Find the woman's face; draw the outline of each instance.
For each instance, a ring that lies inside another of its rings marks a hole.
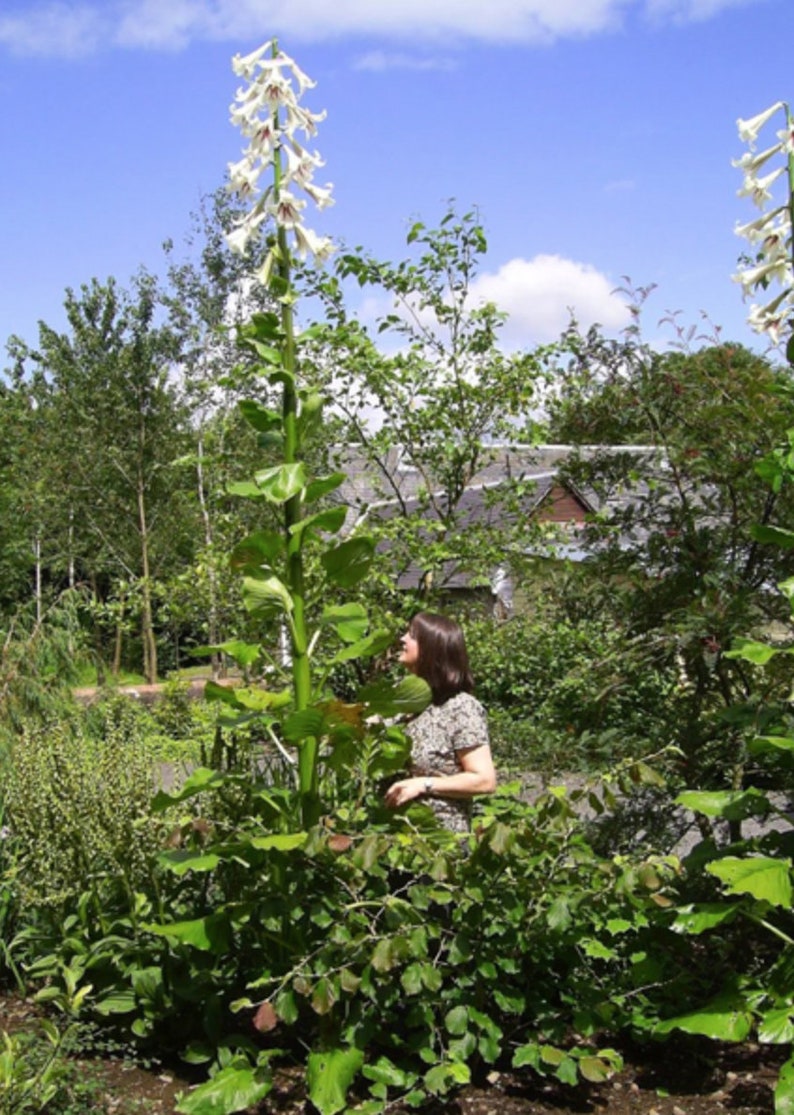
[[[415,671],[419,658],[419,649],[417,640],[409,628],[401,638],[401,652],[399,656],[399,660],[408,670]]]

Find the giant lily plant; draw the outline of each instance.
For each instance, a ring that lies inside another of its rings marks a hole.
[[[323,610],[309,608],[311,599],[329,601],[333,588],[354,588],[366,576],[375,550],[370,537],[352,534],[338,540],[346,518],[345,506],[319,504],[345,480],[342,472],[311,478],[304,459],[308,440],[321,427],[324,398],[300,379],[298,354],[304,335],[296,332],[295,307],[299,297],[294,280],[294,258],[320,264],[332,252],[332,242],[305,225],[305,212],[310,202],[322,209],[331,203],[331,185],[317,186],[312,179],[323,160],[306,146],[325,115],[310,112],[301,100],[314,83],[274,42],[233,60],[233,69],[244,81],[231,107],[231,118],[248,142],[240,160],[229,167],[230,187],[250,204],[227,238],[231,250],[244,254],[261,237],[269,249],[254,278],[268,288],[276,310],[256,316],[241,331],[241,342],[256,358],[259,373],[281,392],[281,410],[273,410],[252,399],[241,404],[243,415],[268,444],[281,446],[282,461],[256,473],[252,480],[230,486],[232,493],[278,506],[282,519],[281,531],[257,531],[235,547],[231,561],[244,576],[243,594],[246,607],[254,617],[278,618],[287,634],[291,687],[279,691],[255,686],[231,690],[209,684],[206,694],[226,703],[230,716],[259,717],[276,745],[295,749],[303,826],[314,824],[320,818],[319,760],[324,744],[332,748],[340,718],[349,725],[351,715],[363,724],[364,697],[356,713],[338,708],[323,689],[333,664],[381,652],[393,640],[390,632],[370,630],[366,611],[361,603],[327,604]],[[308,586],[303,552],[310,539],[319,545],[323,584]],[[260,648],[234,640],[218,647],[248,666],[258,658]],[[335,643],[328,654],[326,638],[330,633]],[[319,669],[317,652],[321,647],[325,656]]]

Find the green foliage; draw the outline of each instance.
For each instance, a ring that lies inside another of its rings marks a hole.
[[[28,730],[15,741],[4,776],[5,822],[15,837],[16,887],[23,907],[62,909],[84,892],[96,887],[99,892],[103,878],[120,876],[131,889],[148,876],[150,859],[160,840],[159,824],[151,819],[148,808],[154,782],[150,755],[138,736],[128,731],[128,721],[122,717],[100,740],[69,724],[54,724],[38,731]]]
[[[495,751],[501,764],[526,771],[606,770],[627,758],[644,756],[666,745],[677,680],[672,670],[664,671],[640,649],[627,643],[625,632],[618,623],[604,618],[568,620],[551,613],[537,618],[518,613],[502,624],[491,619],[469,620],[465,628],[478,695],[488,709]]]

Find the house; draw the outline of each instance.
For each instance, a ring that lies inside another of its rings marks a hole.
[[[481,466],[470,477],[463,490],[453,497],[413,460],[408,449],[392,446],[375,459],[352,446],[337,453],[337,464],[348,476],[337,496],[352,509],[347,529],[359,529],[375,519],[382,524],[399,518],[427,523],[426,540],[449,524],[456,538],[484,528],[501,529],[514,538],[517,524],[547,525],[544,543],[535,529],[527,531],[526,555],[563,557],[580,562],[588,556],[582,541],[583,528],[597,514],[604,515],[623,506],[632,495],[618,485],[606,496],[578,487],[564,472],[575,451],[582,456],[629,454],[658,459],[658,451],[645,446],[615,447],[573,447],[565,445],[491,445],[486,449]],[[450,557],[431,572],[405,558],[397,569],[396,581],[398,589],[418,591],[431,577],[435,586],[457,594],[482,586],[482,579],[473,579],[471,569]],[[502,614],[511,612],[515,587],[507,560],[488,570],[492,603]],[[513,493],[508,509],[499,495]],[[390,542],[380,541],[380,550],[390,549]]]

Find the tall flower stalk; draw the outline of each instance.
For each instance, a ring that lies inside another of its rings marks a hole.
[[[313,183],[314,170],[323,164],[320,156],[298,141],[299,132],[311,139],[325,114],[313,114],[300,103],[304,92],[315,85],[289,56],[280,51],[275,40],[246,56],[235,55],[231,67],[246,83],[237,91],[230,118],[249,141],[239,162],[229,165],[230,189],[249,201],[251,206],[226,237],[231,250],[243,254],[257,237],[268,236],[270,247],[255,277],[269,288],[280,305],[276,323],[266,317],[248,338],[264,361],[271,380],[282,385],[281,427],[284,464],[257,474],[258,493],[283,506],[284,537],[283,580],[263,563],[258,568],[274,575],[249,587],[254,600],[261,600],[263,592],[281,605],[291,636],[291,665],[296,712],[307,708],[311,699],[311,674],[306,622],[306,596],[302,553],[304,505],[307,496],[306,479],[300,458],[302,413],[318,407],[316,398],[302,399],[297,382],[294,306],[296,300],[291,271],[292,252],[321,261],[332,252],[331,240],[320,237],[304,224],[303,215],[309,197],[320,209],[332,203],[330,186],[319,187]],[[298,761],[299,783],[305,803],[317,799],[317,741],[310,737],[303,739]],[[261,430],[263,423],[273,426],[273,414],[255,412],[254,423]],[[304,819],[311,820],[312,807],[304,805]]]
[[[752,221],[737,226],[736,233],[748,241],[755,253],[755,258],[747,262],[733,278],[742,285],[746,298],[768,293],[773,283],[779,288],[770,301],[752,303],[748,320],[754,331],[768,335],[775,345],[788,333],[786,353],[789,363],[794,364],[794,221],[794,118],[787,103],[779,101],[754,117],[737,121],[740,139],[748,145],[748,152],[732,163],[744,173],[744,184],[737,194],[750,197],[762,214]],[[779,113],[783,113],[786,123],[776,134],[777,142],[759,152],[756,148],[761,130]],[[782,200],[773,193],[773,186],[782,179],[786,192]],[[774,160],[782,156],[783,163],[774,168]]]

